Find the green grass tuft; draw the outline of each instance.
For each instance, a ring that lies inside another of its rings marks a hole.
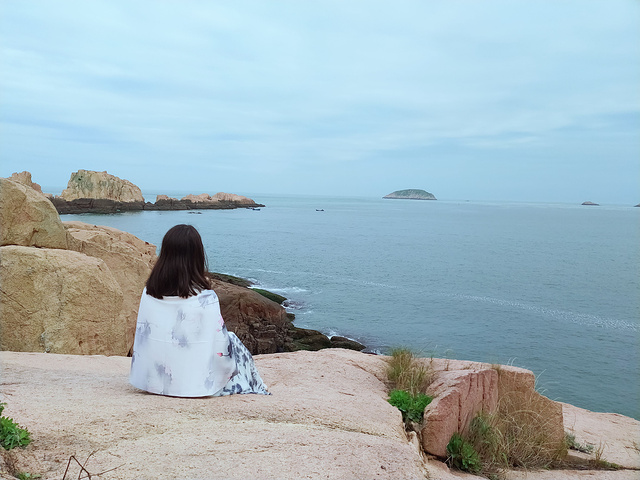
[[[0,416],[0,444],[6,451],[18,447],[26,447],[31,441],[29,432],[25,429],[22,428],[10,418],[5,416]],[[5,403],[0,403],[0,415],[1,415],[6,405]]]

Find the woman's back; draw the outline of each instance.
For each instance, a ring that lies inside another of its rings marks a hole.
[[[154,393],[173,396],[194,397],[212,395],[221,390],[235,373],[235,363],[231,357],[229,338],[221,315],[217,295],[211,290],[206,290],[188,298],[172,297],[158,299],[146,294],[146,289],[142,296],[139,309],[130,376],[130,382],[138,388]]]

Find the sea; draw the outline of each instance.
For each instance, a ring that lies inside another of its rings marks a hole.
[[[395,347],[408,347],[420,356],[470,360],[517,366],[532,370],[537,376],[537,389],[547,397],[595,411],[614,412],[640,419],[640,209],[629,206],[585,206],[568,204],[398,200],[352,197],[250,195],[255,201],[267,205],[259,210],[144,211],[105,215],[94,214],[62,215],[62,219],[111,226],[131,233],[159,247],[165,231],[180,222],[196,226],[204,241],[210,270],[248,278],[257,286],[288,297],[287,309],[296,315],[295,325],[347,337],[365,344],[370,352],[385,354]],[[146,195],[153,202],[156,195]]]

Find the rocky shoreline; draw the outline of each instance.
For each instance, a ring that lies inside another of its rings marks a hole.
[[[190,210],[218,210],[244,208],[258,208],[265,207],[265,205],[253,202],[249,203],[240,203],[231,201],[205,202],[199,202],[186,199],[158,199],[155,203],[147,202],[125,202],[108,199],[83,198],[71,200],[66,200],[60,197],[49,198],[59,214],[75,214],[88,213],[107,214],[134,211],[167,211]]]
[[[120,230],[76,221],[62,222],[51,200],[31,185],[30,176],[24,184],[8,179],[0,179],[1,254],[0,271],[3,281],[0,324],[3,333],[0,344],[2,350],[92,355],[128,355],[132,348],[139,298],[156,258],[156,246]],[[253,354],[273,353],[300,350],[317,350],[336,347],[363,350],[366,346],[343,337],[329,337],[318,331],[296,327],[293,323],[295,316],[287,312],[274,295],[249,288],[250,282],[234,277],[213,273],[212,286],[219,296],[223,316],[229,329],[235,332]],[[204,195],[187,201],[201,208],[225,203]],[[109,206],[117,203],[112,200],[94,200],[96,206],[104,202]],[[70,202],[83,202],[82,198]]]

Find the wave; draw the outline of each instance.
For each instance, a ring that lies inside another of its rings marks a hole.
[[[540,314],[544,316],[581,325],[622,330],[640,331],[640,325],[621,320],[589,314],[580,313],[558,309],[542,307],[525,303],[484,296],[477,296],[460,294],[442,293],[440,296],[456,298],[484,303],[488,303],[501,306],[515,308]]]

